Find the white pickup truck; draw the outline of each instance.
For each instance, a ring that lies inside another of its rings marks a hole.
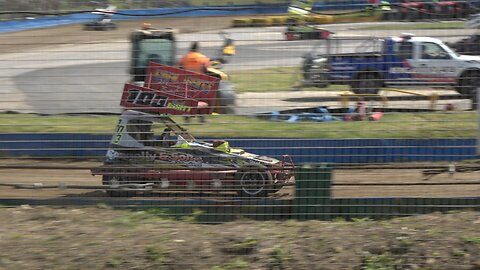
[[[361,48],[356,48],[354,52],[341,52],[343,47],[347,44],[352,44],[352,39],[348,41],[344,38],[333,38],[326,40],[326,46],[316,46],[317,49],[304,56],[303,71],[305,82],[318,87],[325,87],[330,84],[347,84],[351,86],[353,92],[360,94],[374,94],[382,87],[417,87],[421,86],[434,87],[454,87],[457,92],[466,95],[473,95],[480,82],[480,56],[459,55],[439,39],[428,37],[417,37],[409,34],[405,34],[399,37],[369,39],[364,41]]]

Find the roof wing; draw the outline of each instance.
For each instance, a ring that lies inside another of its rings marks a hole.
[[[120,105],[128,109],[132,109],[159,115],[183,115],[206,114],[211,114],[218,103],[217,97],[217,93],[219,85],[219,79],[214,77],[173,67],[150,62],[144,87],[138,85],[126,83],[124,88],[121,100]]]

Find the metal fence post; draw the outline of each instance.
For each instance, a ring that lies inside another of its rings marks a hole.
[[[476,92],[476,98],[472,98],[474,99],[471,101],[476,103],[477,117],[477,156],[480,156],[480,87],[477,87]]]

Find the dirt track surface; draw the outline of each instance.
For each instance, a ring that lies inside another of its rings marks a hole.
[[[480,170],[464,172],[446,173],[435,175],[428,179],[422,174],[423,169],[418,168],[404,169],[410,165],[416,167],[420,164],[394,164],[384,168],[344,169],[340,168],[333,171],[332,188],[333,197],[359,198],[372,197],[471,197],[480,195]],[[28,184],[41,183],[45,185],[57,185],[61,183],[72,185],[83,185],[96,186],[101,185],[101,177],[91,175],[89,169],[100,165],[100,162],[86,161],[61,161],[4,159],[0,163],[0,184],[11,183],[24,183]],[[102,191],[94,192],[92,190],[72,189],[17,189],[9,187],[0,187],[0,198],[51,198],[65,196],[84,196],[89,197],[96,196],[105,197]],[[283,188],[276,196],[284,199],[293,197],[293,187]],[[448,163],[426,163],[421,166],[434,166],[447,169]],[[463,165],[478,166],[476,163],[464,163]],[[20,166],[19,168],[9,168],[9,165]],[[454,163],[461,167],[463,163]]]
[[[150,18],[138,20],[124,21],[117,22],[118,26],[118,30],[106,31],[84,31],[81,24],[68,25],[49,28],[30,30],[12,33],[5,33],[0,35],[0,53],[5,53],[24,52],[33,49],[45,49],[66,44],[74,44],[102,42],[112,40],[126,40],[131,32],[141,28],[144,22],[149,23],[154,27],[159,28],[173,28],[178,29],[180,33],[225,29],[231,27],[231,22],[234,17],[214,17],[194,18],[184,17],[186,18]]]
[[[355,222],[336,221],[332,222],[313,221],[259,222],[245,220],[217,225],[199,225],[189,223],[194,217],[187,217],[180,221],[171,220],[158,211],[133,212],[100,208],[51,208],[22,206],[24,207],[0,209],[0,269],[218,269],[391,269],[480,270],[480,214],[476,212],[442,214],[438,213],[413,217],[398,218],[386,221],[359,220]]]

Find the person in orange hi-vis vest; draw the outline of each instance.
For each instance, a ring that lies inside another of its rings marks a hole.
[[[202,73],[206,73],[206,69],[211,66],[210,59],[202,53],[198,52],[199,48],[198,42],[193,42],[191,46],[190,51],[184,56],[182,58],[179,63],[179,66],[187,70]],[[199,115],[199,121],[203,123],[207,120],[205,118],[203,115]],[[188,123],[193,116],[185,116],[184,119]],[[207,106],[209,105],[205,103]]]
[[[198,42],[193,42],[190,50],[180,61],[179,66],[185,69],[196,72],[205,73],[206,69],[206,68],[210,67],[210,59],[202,53],[198,52],[199,48],[199,46]]]

